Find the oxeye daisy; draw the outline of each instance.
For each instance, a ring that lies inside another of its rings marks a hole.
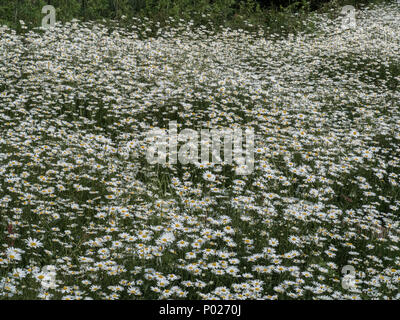
[[[273,238],[268,241],[268,242],[270,246],[275,247],[279,245],[279,241],[277,239]]]
[[[6,251],[6,256],[8,260],[12,262],[16,261],[20,261],[22,259],[21,255],[21,251],[23,250],[11,248],[7,248]]]
[[[356,130],[352,130],[351,132],[351,136],[354,137],[358,137],[359,136],[359,132]]]
[[[216,176],[209,171],[207,171],[203,173],[203,179],[208,181],[213,182],[216,180]]]
[[[292,235],[291,237],[290,235],[288,241],[293,244],[299,244],[301,240],[300,239],[299,237]]]
[[[43,246],[42,242],[41,242],[38,240],[33,238],[30,238],[26,239],[27,246],[31,248],[38,248]]]

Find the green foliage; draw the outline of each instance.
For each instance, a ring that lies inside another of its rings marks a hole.
[[[50,4],[56,8],[56,20],[64,22],[69,21],[75,18],[81,20],[118,19],[124,16],[128,18],[135,16],[146,17],[162,22],[171,17],[176,19],[193,20],[196,25],[200,24],[205,15],[217,24],[240,25],[246,20],[254,24],[265,24],[273,30],[281,30],[282,24],[287,32],[294,32],[302,22],[299,16],[322,7],[342,6],[348,4],[356,6],[362,3],[375,2],[381,2],[386,0],[337,0],[333,1],[325,0],[288,0],[284,1],[270,0],[266,1],[258,0],[11,0],[0,0],[0,24],[6,24],[13,27],[20,28],[19,20],[23,20],[28,27],[39,27],[44,16],[41,12],[43,6]],[[296,17],[291,16],[296,13]]]

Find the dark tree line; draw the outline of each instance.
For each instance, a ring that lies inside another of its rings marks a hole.
[[[331,0],[0,0],[0,23],[12,22],[17,23],[19,19],[36,24],[41,20],[41,9],[45,4],[53,5],[57,11],[57,19],[64,20],[69,20],[73,18],[86,19],[114,18],[124,15],[128,16],[136,14],[141,14],[153,16],[170,16],[168,15],[187,17],[193,12],[210,12],[228,18],[232,16],[244,7],[254,9],[256,3],[260,8],[265,9],[272,7],[277,8],[290,6],[292,10],[314,10]],[[355,5],[358,3],[375,1],[377,0],[338,0],[344,4],[351,4]]]

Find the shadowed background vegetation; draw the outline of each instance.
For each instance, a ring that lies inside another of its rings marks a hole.
[[[19,21],[23,20],[30,28],[40,26],[43,15],[41,11],[42,7],[48,4],[53,5],[56,9],[57,21],[68,21],[74,18],[81,20],[119,19],[123,16],[129,17],[136,16],[145,16],[160,21],[168,17],[172,17],[186,20],[193,19],[196,24],[200,24],[205,15],[214,22],[221,23],[228,21],[238,24],[246,19],[253,23],[261,23],[271,25],[277,20],[277,24],[289,23],[294,21],[283,21],[288,19],[281,15],[287,13],[294,13],[298,16],[313,11],[350,4],[356,6],[373,2],[384,2],[384,0],[302,0],[263,0],[259,1],[253,0],[10,0],[0,0],[0,24],[6,24],[13,27],[19,27]]]

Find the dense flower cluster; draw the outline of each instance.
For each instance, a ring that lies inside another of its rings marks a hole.
[[[146,20],[136,21],[132,30],[74,21],[49,30],[18,34],[6,27],[0,28],[0,269],[0,297],[5,298],[75,299],[179,299],[398,299],[400,278],[399,216],[400,200],[400,108],[400,15],[397,7],[384,6],[358,13],[356,30],[342,30],[340,22],[319,14],[310,20],[317,28],[312,34],[302,33],[282,38],[265,34],[255,27],[253,31],[224,29],[217,32],[210,26],[195,27],[191,24],[177,23],[161,27]],[[155,127],[168,129],[168,121],[177,121],[179,129],[253,127],[256,136],[254,172],[247,176],[235,175],[235,165],[192,164],[150,165],[146,160],[146,132]],[[347,265],[355,267],[355,287],[346,290],[342,285],[342,268]],[[43,286],[47,265],[54,266],[56,285]]]

